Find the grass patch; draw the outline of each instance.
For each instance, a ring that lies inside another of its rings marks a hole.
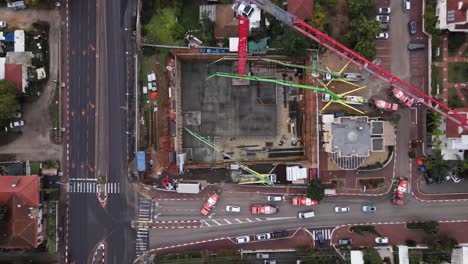
[[[443,73],[442,68],[432,65],[431,68],[432,68],[431,85],[431,95],[433,96],[437,95],[437,87],[439,87],[439,91],[440,91],[444,88],[442,87],[443,81]]]
[[[468,63],[464,62],[455,62],[453,63],[449,63],[448,66],[448,81],[452,83],[457,83],[468,82]]]
[[[459,98],[455,88],[449,88],[448,93],[448,106],[451,108],[460,108],[464,106],[464,105],[460,98]]]
[[[31,175],[39,175],[40,171],[40,166],[41,162],[36,161],[32,161],[31,163],[30,161],[30,169]]]
[[[448,36],[448,53],[451,57],[455,56],[459,49],[464,43],[466,38],[465,37],[465,33],[457,32],[450,32]]]
[[[432,37],[432,61],[439,62],[440,62],[443,60],[442,43],[442,36],[438,34],[433,34]]]
[[[439,229],[439,225],[438,222],[434,221],[428,221],[426,222],[422,222],[408,223],[406,224],[408,229],[421,230],[422,230],[427,234],[431,235],[432,234],[437,234]]]
[[[189,1],[184,1],[184,3],[182,7],[181,14],[178,18],[178,22],[182,25],[185,30],[193,30],[200,29],[199,16],[199,6],[203,4],[204,1],[200,0],[193,0]]]
[[[153,48],[146,48],[146,47],[142,49],[142,54],[140,62],[140,79],[139,77],[140,82],[146,83],[147,81],[147,74],[148,74],[155,70],[156,55]]]
[[[56,214],[55,205],[52,203],[48,203],[49,206],[47,216],[47,232],[46,230],[47,236],[47,244],[48,252],[51,253],[55,253],[56,251]]]
[[[368,232],[373,234],[377,236],[380,236],[379,232],[378,232],[374,226],[366,225],[362,225],[364,226],[352,226],[350,229],[350,231],[356,233],[360,235],[363,235],[364,232]]]

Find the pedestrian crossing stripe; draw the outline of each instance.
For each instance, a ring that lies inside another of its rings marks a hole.
[[[330,240],[331,238],[331,231],[333,230],[329,229],[320,229],[322,232],[323,236],[325,240]],[[317,230],[313,230],[312,233],[313,238],[314,236],[314,240],[318,240],[317,236],[316,235],[316,231],[319,231]]]
[[[96,182],[98,181],[70,181],[68,185],[68,192],[73,193],[95,193],[99,192],[99,189],[100,185]],[[106,193],[120,193],[120,183],[106,183],[105,185],[105,189]]]

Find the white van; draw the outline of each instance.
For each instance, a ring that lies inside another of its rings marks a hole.
[[[309,210],[307,211],[302,211],[298,213],[298,218],[303,219],[305,219],[315,217],[315,214],[313,210]]]
[[[403,11],[406,12],[410,12],[411,7],[411,3],[410,0],[403,0]]]

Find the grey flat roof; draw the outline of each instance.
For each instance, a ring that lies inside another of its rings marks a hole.
[[[383,138],[372,138],[372,151],[383,151],[384,149],[384,147]]]
[[[383,125],[383,121],[371,121],[372,133],[372,135],[383,135],[384,131]]]
[[[367,122],[367,118],[349,119],[351,118],[341,118],[341,124],[332,124],[332,134],[333,138],[332,141],[333,152],[340,152],[342,156],[350,156],[354,155],[359,156],[368,156],[371,148],[371,130],[370,126]]]

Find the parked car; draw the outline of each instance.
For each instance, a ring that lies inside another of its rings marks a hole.
[[[389,24],[387,23],[380,23],[380,27],[381,31],[389,31]]]
[[[238,236],[240,237],[236,237],[236,243],[239,244],[248,243],[250,241],[250,237],[248,236]]]
[[[461,180],[457,175],[453,174],[450,175],[450,176],[452,180],[456,183],[459,183]]]
[[[310,198],[304,197],[294,197],[290,200],[292,201],[292,205],[299,205],[310,206],[317,205],[318,203],[318,201]]]
[[[257,234],[255,235],[257,240],[268,240],[272,238],[272,237],[271,233],[264,233],[260,234]]]
[[[0,21],[0,28],[3,28],[1,29],[6,28],[7,24],[5,21]]]
[[[425,44],[411,43],[409,44],[408,45],[408,50],[414,50],[421,49],[425,49]]]
[[[424,163],[421,157],[417,157],[415,160],[419,167],[420,166],[424,166]]]
[[[375,239],[375,243],[380,244],[388,244],[389,240],[388,241],[388,237],[376,237]]]
[[[362,207],[362,211],[365,212],[374,212],[376,211],[376,207],[372,205],[363,205]]]
[[[388,23],[390,19],[391,18],[387,15],[377,15],[376,18],[377,21],[384,23]]]
[[[227,205],[225,209],[227,212],[231,212],[240,213],[240,206],[234,205]]]
[[[410,0],[403,0],[403,11],[406,12],[410,12],[411,8],[411,4]]]
[[[15,121],[10,123],[10,128],[16,128],[23,127],[24,125],[24,121],[20,120]]]
[[[323,76],[323,80],[328,82],[328,81],[332,80],[333,77],[332,76],[330,73],[324,73]]]
[[[426,183],[427,184],[432,184],[434,181],[434,179],[426,172],[425,171],[424,175]]]
[[[350,212],[351,210],[349,206],[336,206],[335,208],[335,212],[338,213],[343,213]]]
[[[410,34],[413,35],[415,35],[417,33],[416,26],[416,22],[414,21],[410,21],[408,24]]]
[[[382,40],[383,39],[387,39],[389,38],[389,34],[386,32],[380,32],[379,35],[376,36],[376,39]]]
[[[386,7],[382,8],[378,8],[378,14],[384,14],[384,15],[386,14],[390,14],[391,12],[391,8],[389,7]]]
[[[277,263],[276,260],[264,260],[264,264],[276,264]]]
[[[340,239],[338,242],[339,245],[351,245],[352,241],[352,239]]]
[[[316,230],[315,233],[316,237],[319,242],[319,243],[323,245],[325,242],[324,236],[322,230]]]
[[[268,201],[272,201],[274,202],[278,201],[282,201],[284,200],[284,196],[280,195],[268,195],[267,198]]]
[[[287,230],[283,230],[281,231],[276,231],[271,233],[273,238],[280,238],[287,237],[289,236],[289,232]]]

